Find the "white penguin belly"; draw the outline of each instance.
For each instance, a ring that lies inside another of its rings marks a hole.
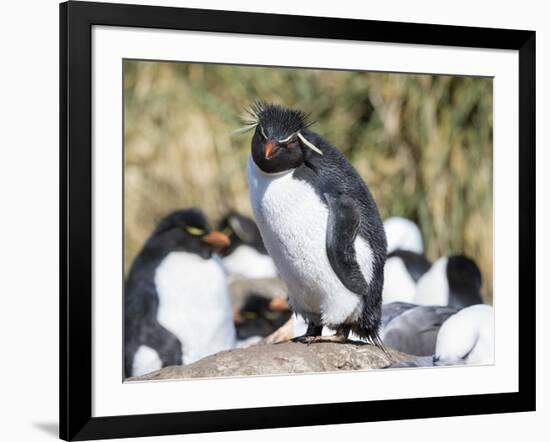
[[[292,178],[292,171],[279,174],[266,174],[257,167],[250,157],[248,167],[248,176],[252,208],[265,245],[279,272],[289,289],[290,302],[294,310],[308,319],[328,325],[336,325],[355,321],[362,311],[362,298],[346,288],[331,267],[326,251],[326,233],[328,217],[328,209],[308,183]],[[372,251],[366,242],[358,237],[355,243],[357,259],[367,281],[372,278]]]
[[[183,252],[172,252],[162,262],[156,270],[155,279],[159,301],[158,320],[161,325],[177,336],[182,345],[183,363],[188,364],[211,354],[234,347],[236,343],[236,337],[227,285],[226,275],[218,258],[204,259],[195,254]]]

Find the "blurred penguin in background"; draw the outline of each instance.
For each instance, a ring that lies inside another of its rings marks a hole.
[[[287,322],[291,316],[290,308],[288,304],[288,300],[284,298],[268,298],[258,294],[250,293],[245,299],[243,304],[238,311],[234,314],[234,318],[237,334],[237,338],[242,341],[255,337],[266,337],[272,333]]]
[[[486,365],[494,363],[494,308],[488,305],[478,304],[463,309],[448,318],[441,327],[437,335],[434,356],[421,357],[391,365],[386,368],[418,367],[454,365]]]
[[[458,308],[462,308],[477,304],[482,304],[483,300],[480,292],[482,281],[481,273],[476,263],[471,259],[463,255],[455,255],[438,259],[424,275],[418,280],[414,302],[421,305],[436,305],[443,306],[447,305]]]
[[[388,254],[396,250],[405,250],[419,254],[424,254],[424,246],[421,232],[418,226],[412,221],[402,217],[395,216],[386,219],[383,224],[387,239],[387,250]]]
[[[172,212],[159,223],[135,259],[129,271],[125,286],[125,377],[141,375],[171,365],[189,364],[206,356],[235,346],[236,338],[225,272],[219,260],[213,253],[231,244],[228,237],[220,232],[211,230],[201,210],[194,208]]]
[[[475,365],[492,364],[494,360],[494,307],[487,305],[480,304],[465,308],[449,318],[442,326],[437,337],[436,350],[433,360],[434,365],[460,365],[464,364]]]
[[[271,278],[277,276],[277,271],[274,263],[265,248],[259,231],[254,220],[232,211],[222,218],[218,225],[218,229],[229,237],[231,244],[220,252],[223,264],[230,275],[249,279],[260,278]]]
[[[412,251],[397,249],[388,254],[384,269],[385,275],[384,279],[385,283],[383,290],[383,303],[401,302],[414,303],[416,294],[418,281],[430,269],[431,264],[424,255]]]
[[[388,254],[384,270],[384,274],[383,303],[402,302],[413,303],[415,299],[417,281],[431,268],[431,262],[423,255],[424,247],[421,232],[418,226],[410,220],[400,217],[389,217],[384,222],[388,244]]]
[[[436,349],[436,342],[439,331],[445,321],[458,312],[457,308],[442,306],[419,306],[414,304],[398,303],[392,303],[383,305],[383,327],[381,335],[384,344],[395,349],[408,354],[418,356],[430,356],[434,354]]]

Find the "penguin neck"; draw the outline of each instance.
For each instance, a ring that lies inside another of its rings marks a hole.
[[[296,169],[292,168],[279,172],[270,173],[263,170],[257,165],[252,156],[251,154],[249,157],[249,161],[252,165],[254,172],[261,175],[269,178],[274,179],[293,173]]]

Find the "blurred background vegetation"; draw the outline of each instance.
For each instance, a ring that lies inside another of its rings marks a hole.
[[[316,122],[312,128],[342,151],[365,179],[378,204],[382,217],[403,216],[417,222],[423,233],[427,257],[433,261],[443,255],[463,253],[475,259],[483,273],[483,292],[487,303],[492,300],[492,78],[299,69],[272,68],[126,60],[124,65],[125,181],[125,265],[126,269],[160,218],[174,209],[191,206],[201,207],[213,223],[230,208],[251,216],[246,179],[246,163],[249,152],[251,133],[231,137],[231,132],[240,126],[244,108],[259,99],[310,112]]]

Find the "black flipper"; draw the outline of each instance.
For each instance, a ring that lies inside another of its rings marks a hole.
[[[366,280],[357,261],[354,243],[361,226],[361,212],[354,199],[344,194],[332,195],[328,193],[323,193],[329,209],[327,226],[326,245],[327,257],[332,268],[337,276],[347,289],[363,298],[363,310],[359,324],[353,324],[351,330],[358,335],[386,351],[379,336],[379,331],[381,316],[381,289],[383,282],[383,275],[376,285]]]
[[[162,367],[174,365],[183,365],[181,343],[177,337],[161,325],[155,320],[150,320],[147,324],[143,325],[142,330],[136,333],[130,338],[125,340],[125,377],[127,378],[133,375],[132,370],[134,358],[137,351],[141,345],[145,345],[156,351],[162,363]],[[139,339],[135,338],[139,335]]]
[[[125,329],[124,333],[125,343],[124,350],[125,354],[124,365],[125,377],[131,376],[135,354],[141,345],[145,345],[155,350],[158,354],[163,366],[174,365],[182,365],[182,346],[178,338],[159,324],[157,318],[159,299],[152,278],[136,278],[131,272],[125,287]],[[154,268],[156,263],[152,263],[150,268]]]
[[[337,197],[325,193],[324,196],[327,202],[329,210],[326,240],[326,246],[327,256],[332,268],[340,280],[346,288],[360,296],[365,296],[368,289],[368,284],[364,277],[356,258],[354,243],[358,233],[361,221],[361,214],[354,200],[350,197],[342,194]]]
[[[144,332],[143,338],[144,344],[154,349],[158,354],[162,362],[163,367],[174,365],[183,365],[182,354],[182,347],[181,343],[177,337],[159,323],[155,321],[156,322],[149,324]]]

